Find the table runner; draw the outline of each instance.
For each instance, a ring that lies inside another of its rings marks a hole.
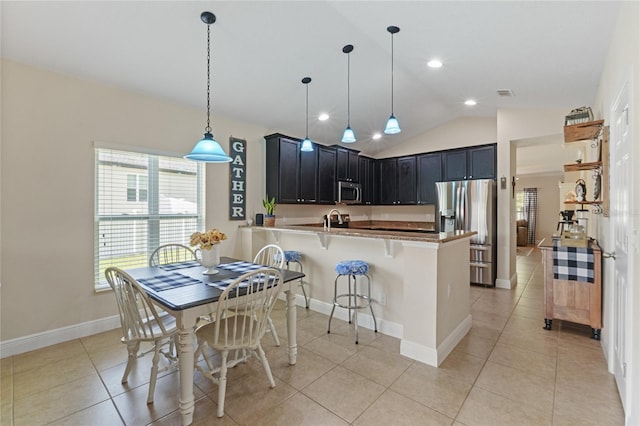
[[[594,256],[593,249],[589,248],[570,247],[562,246],[558,240],[553,241],[553,267],[554,279],[577,281],[594,283]]]

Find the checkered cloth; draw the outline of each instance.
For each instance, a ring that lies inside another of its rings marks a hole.
[[[594,256],[593,249],[589,248],[568,247],[562,246],[556,239],[553,246],[553,265],[554,279],[578,281],[594,283]]]
[[[191,285],[198,284],[202,281],[174,272],[168,272],[165,274],[149,278],[138,279],[138,281],[148,287],[155,291],[160,291]]]
[[[233,263],[221,264],[216,266],[217,269],[228,270],[228,271],[237,272],[241,275],[247,272],[263,268],[266,266],[242,261],[238,261]],[[237,277],[230,278],[209,282],[205,284],[215,287],[223,290],[237,279]],[[240,283],[240,287],[246,287],[249,282],[245,282],[241,284]]]
[[[193,267],[202,265],[197,261],[193,260],[189,261],[181,262],[159,265],[159,268],[164,269],[162,270],[169,271]]]

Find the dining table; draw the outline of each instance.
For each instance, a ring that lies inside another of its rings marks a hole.
[[[220,257],[221,263],[216,266],[217,274],[203,274],[207,269],[195,261],[191,261],[130,269],[125,271],[136,279],[149,297],[169,314],[175,317],[178,330],[178,347],[180,386],[179,408],[183,425],[189,425],[193,422],[194,406],[194,356],[195,326],[199,318],[214,311],[220,296],[226,287],[238,277],[245,273],[266,266],[228,257]],[[287,351],[290,365],[295,365],[297,357],[295,283],[306,275],[300,272],[286,269],[281,269],[286,303],[286,319],[288,338],[288,346]]]

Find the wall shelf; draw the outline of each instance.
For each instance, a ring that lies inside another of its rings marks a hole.
[[[599,205],[603,203],[603,202],[598,200],[596,201],[564,201],[564,204],[575,205]]]
[[[565,142],[574,142],[586,140],[592,140],[598,138],[603,126],[604,120],[589,121],[591,122],[580,123],[572,125],[564,126],[564,134]]]
[[[565,164],[564,167],[564,172],[583,171],[590,170],[594,170],[603,166],[601,160],[596,162]]]

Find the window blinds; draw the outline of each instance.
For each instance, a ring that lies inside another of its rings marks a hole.
[[[145,266],[152,251],[160,245],[171,243],[189,244],[189,236],[196,231],[202,231],[204,227],[204,169],[202,164],[180,158],[109,149],[95,148],[95,209],[94,262],[95,284],[97,289],[108,287],[103,271],[111,265],[124,269]]]

